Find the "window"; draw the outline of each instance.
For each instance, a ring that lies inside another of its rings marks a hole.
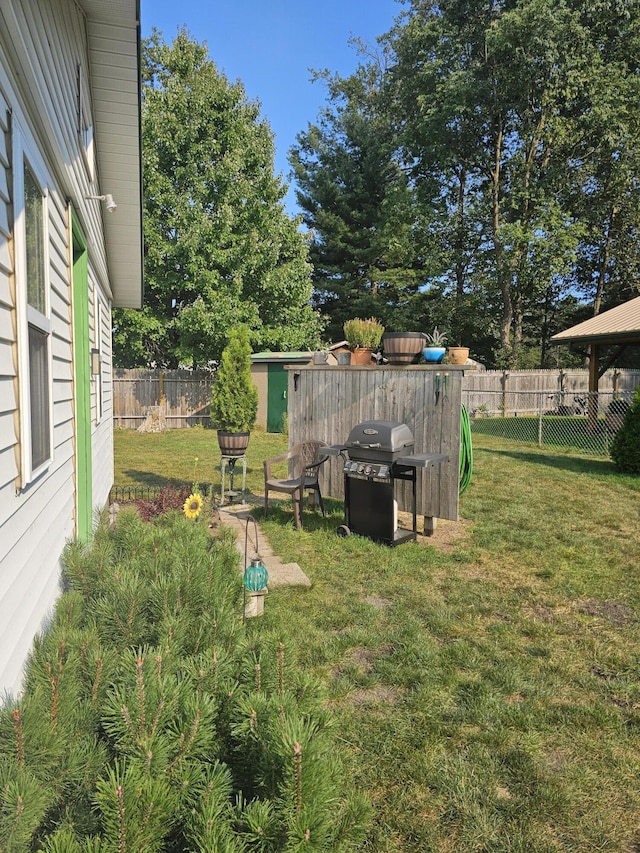
[[[48,264],[47,194],[42,176],[44,169],[36,155],[29,157],[26,150],[25,140],[16,126],[14,162],[23,166],[14,170],[16,274],[18,325],[22,466],[22,484],[26,485],[45,468],[52,458],[52,390],[51,367],[51,333]]]
[[[78,63],[77,68],[77,129],[80,146],[88,176],[93,181],[95,177],[95,163],[93,129],[91,114],[91,104],[86,83],[84,77],[82,66]]]

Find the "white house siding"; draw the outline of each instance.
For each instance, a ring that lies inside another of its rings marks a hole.
[[[87,74],[88,64],[84,18],[74,0],[4,0],[0,5],[0,695],[20,689],[24,664],[36,633],[45,626],[60,589],[60,556],[67,541],[75,535],[75,427],[70,218],[71,203],[82,226],[88,247],[90,347],[97,347],[99,338],[102,364],[100,380],[92,379],[93,507],[105,504],[112,481],[113,459],[111,395],[111,294],[108,282],[100,202],[88,201],[85,196],[98,193],[81,154],[76,121],[77,65]],[[19,372],[18,368],[15,265],[12,229],[12,136],[17,127],[29,146],[38,150],[46,169],[48,190],[49,278],[52,365],[53,459],[44,474],[22,488],[20,464]],[[102,333],[98,335],[96,308],[99,302]],[[102,414],[99,406],[98,391],[102,397]]]

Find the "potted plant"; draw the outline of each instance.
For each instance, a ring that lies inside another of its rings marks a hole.
[[[217,429],[218,442],[222,456],[243,456],[248,445],[250,432],[256,422],[258,403],[258,391],[252,380],[251,373],[251,348],[249,342],[249,332],[247,326],[239,326],[231,331],[228,343],[222,354],[213,387],[210,412],[212,425]]]
[[[468,347],[456,346],[452,346],[448,348],[447,356],[448,354],[449,363],[457,365],[465,365],[468,359],[470,351]]]
[[[384,327],[377,319],[372,317],[367,319],[354,318],[345,322],[343,326],[345,337],[352,352],[351,364],[370,364],[372,354],[380,349]]]
[[[426,341],[426,336],[424,332],[411,331],[406,332],[384,332],[382,339],[382,344],[385,357],[388,363],[395,365],[409,364],[418,363]]]
[[[424,358],[427,363],[440,363],[446,352],[446,347],[444,346],[446,339],[446,335],[438,330],[437,325],[431,334],[426,335],[427,346],[423,348],[423,354]]]

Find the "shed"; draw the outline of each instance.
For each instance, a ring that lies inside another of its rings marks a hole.
[[[288,381],[287,366],[297,366],[307,364],[311,361],[313,355],[311,351],[296,351],[292,352],[262,352],[251,355],[251,374],[258,391],[258,402],[257,425],[272,433],[282,433],[285,428],[285,421],[287,413],[287,393]]]

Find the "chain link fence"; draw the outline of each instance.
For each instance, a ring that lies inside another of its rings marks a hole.
[[[483,434],[543,446],[569,448],[587,454],[608,456],[612,438],[620,427],[633,396],[632,392],[607,393],[528,391],[463,391],[462,400],[469,414],[472,434]]]

